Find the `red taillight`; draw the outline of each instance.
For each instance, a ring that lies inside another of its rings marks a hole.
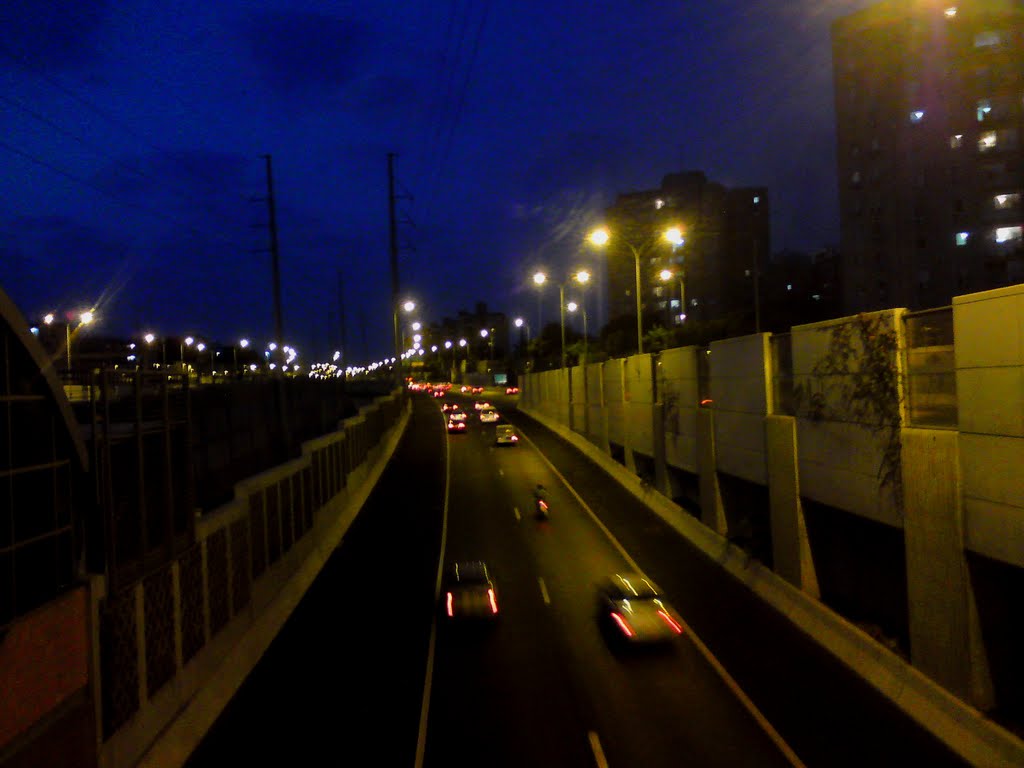
[[[452,592],[447,592],[447,614],[449,617],[453,617],[453,596]]]
[[[511,436],[511,442],[516,442],[518,441],[518,437],[515,435]]]
[[[460,429],[465,429],[465,424],[461,422],[457,424],[457,428]]]
[[[498,607],[496,601],[496,597],[493,588],[488,589],[488,596],[492,614],[498,614]]]
[[[682,634],[682,628],[679,623],[674,620],[665,610],[659,610],[658,614],[671,629],[678,634]]]
[[[612,612],[611,617],[619,627],[622,632],[628,637],[633,637],[634,633],[629,625],[621,615],[616,612]]]
[[[548,506],[546,502],[542,500],[538,501],[539,507],[542,511],[547,512],[548,510]]]

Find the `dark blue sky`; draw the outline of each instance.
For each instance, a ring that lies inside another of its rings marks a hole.
[[[337,346],[338,274],[344,276],[351,362],[364,362],[362,324],[371,360],[389,352],[387,152],[397,152],[402,285],[423,305],[422,320],[441,318],[482,301],[506,313],[536,312],[536,296],[527,280],[538,265],[563,273],[588,256],[580,238],[618,193],[656,187],[665,173],[695,169],[728,186],[767,185],[773,200],[773,248],[815,249],[838,241],[829,25],[834,19],[870,4],[865,0],[722,0],[714,3],[577,1],[272,2],[268,0],[7,0],[0,11],[0,284],[31,322],[47,311],[97,306],[102,323],[95,333],[195,335],[228,343],[242,335],[269,341],[273,322],[263,154],[274,156],[286,337],[308,360]]]

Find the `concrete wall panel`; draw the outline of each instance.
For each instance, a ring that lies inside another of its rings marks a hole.
[[[1024,285],[1017,285],[998,289],[955,297],[953,303],[956,368],[993,368],[1024,365]]]
[[[720,410],[716,408],[714,423],[717,467],[719,471],[763,485],[767,485],[767,472],[766,447],[764,437],[764,415]]]
[[[956,370],[957,392],[964,394],[958,398],[958,413],[959,427],[962,431],[1000,435],[1008,435],[1020,438],[1024,437],[1024,366],[1010,367],[970,368]]]
[[[1024,516],[1021,515],[1020,508],[976,498],[964,498],[965,545],[967,549],[990,558],[1024,568]]]

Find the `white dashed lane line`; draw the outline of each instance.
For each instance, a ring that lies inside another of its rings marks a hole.
[[[543,578],[539,577],[538,580],[543,599],[546,605],[550,605],[550,597],[547,590],[546,585]]]
[[[608,768],[608,763],[603,752],[598,735],[595,731],[590,731],[588,734],[588,739],[594,755],[596,765],[600,768]]]

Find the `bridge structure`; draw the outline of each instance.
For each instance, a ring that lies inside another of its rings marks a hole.
[[[956,298],[952,307],[925,314],[895,310],[798,327],[784,335],[762,334],[523,377],[520,407],[592,457],[703,551],[951,746],[977,764],[1020,764],[1024,744],[989,715],[1019,707],[1024,671],[1012,650],[1024,644],[1024,624],[1011,613],[1024,591],[1024,453],[1024,286]],[[404,392],[368,389],[358,392],[325,382],[272,380],[203,387],[173,376],[102,372],[88,384],[90,397],[71,403],[16,307],[0,294],[2,436],[0,534],[0,689],[18,692],[0,704],[0,765],[136,766],[160,738],[163,752],[179,763],[261,655],[357,514],[392,453],[409,415]]]

